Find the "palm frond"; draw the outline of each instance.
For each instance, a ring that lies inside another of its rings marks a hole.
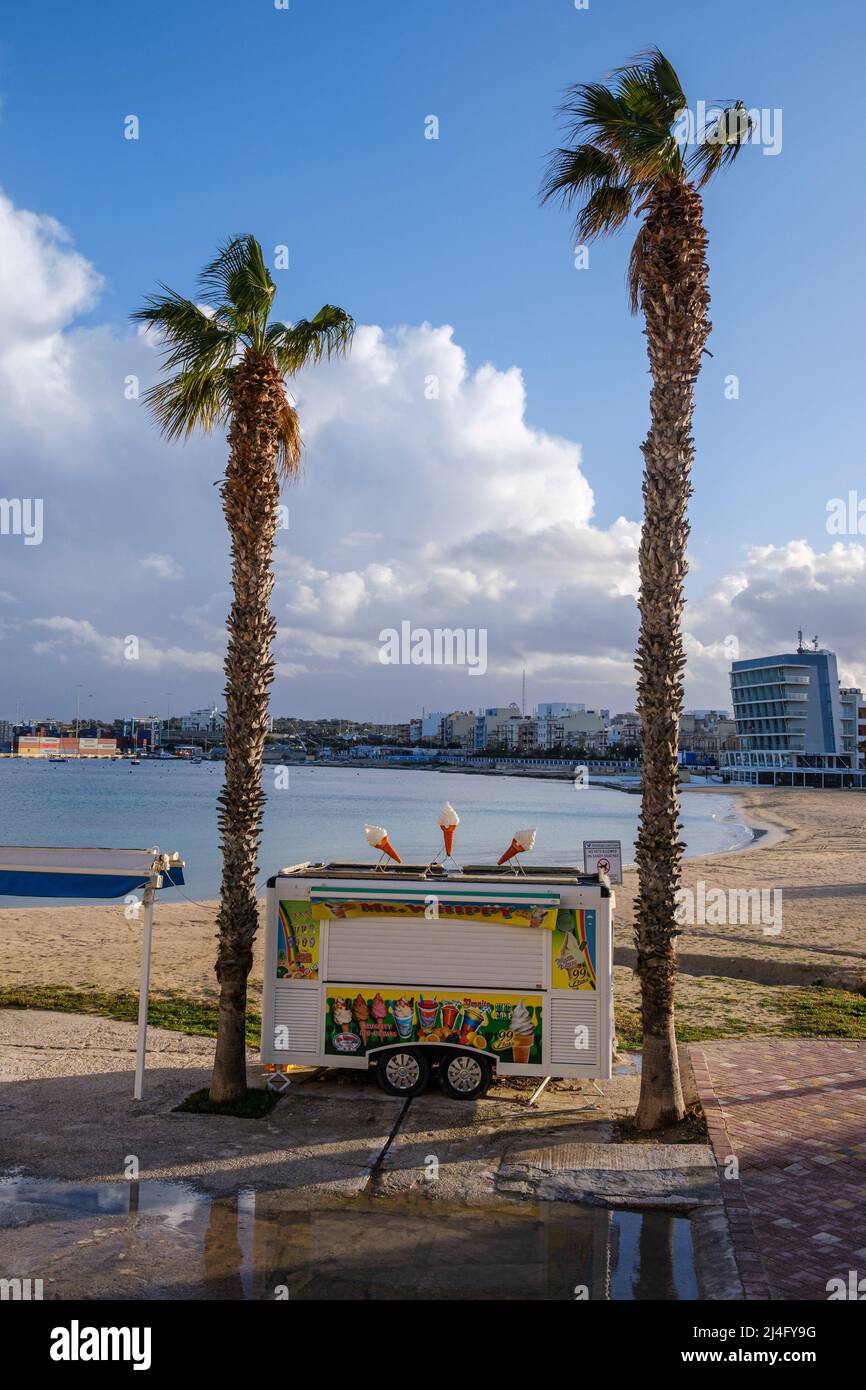
[[[642,307],[643,297],[643,279],[646,256],[646,229],[643,225],[639,230],[631,249],[627,277],[630,310],[634,315]]]
[[[280,475],[286,479],[296,478],[301,470],[302,442],[299,418],[297,412],[288,399],[284,398],[281,404],[279,417],[280,431],[277,459],[277,465]]]
[[[589,196],[577,216],[575,227],[577,235],[582,242],[587,242],[616,230],[627,221],[631,211],[634,196],[633,189],[627,184],[600,183]]]
[[[345,354],[351,345],[355,324],[351,316],[336,306],[326,305],[310,320],[300,320],[293,325],[275,324],[268,331],[267,344],[280,371],[285,374],[293,374],[310,362]]]
[[[695,177],[697,188],[702,188],[720,170],[733,162],[749,139],[753,128],[753,120],[741,100],[724,108],[686,161],[686,169],[689,177]]]
[[[229,389],[231,373],[186,371],[179,374],[149,389],[142,398],[152,411],[163,433],[170,440],[188,436],[198,427],[209,433],[215,426],[226,423],[230,413]]]
[[[202,272],[199,278],[199,288],[207,300],[227,300],[243,315],[258,322],[267,319],[277,289],[266,265],[261,246],[256,238],[247,233],[232,238],[221,247],[216,258]]]
[[[144,399],[169,440],[189,435],[196,427],[208,431],[232,417],[232,386],[239,361],[249,355],[267,357],[282,376],[296,371],[306,363],[349,350],[355,323],[344,310],[326,304],[312,320],[289,324],[268,322],[276,288],[266,264],[260,243],[250,235],[230,238],[203,272],[198,282],[204,306],[183,297],[162,284],[131,317],[157,332],[166,378],[145,393]],[[287,478],[298,474],[301,457],[301,436],[297,413],[284,394],[276,402],[278,433],[278,469]]]
[[[584,241],[622,227],[637,204],[642,211],[653,192],[669,180],[694,179],[698,189],[719,169],[732,162],[748,135],[748,114],[740,101],[725,111],[699,148],[687,154],[674,133],[676,124],[688,107],[682,84],[673,66],[658,48],[650,48],[611,73],[611,86],[598,82],[582,83],[569,88],[561,108],[568,141],[550,155],[539,191],[542,203],[555,199],[567,206],[577,205],[576,231]],[[634,304],[639,293],[639,283],[630,271],[630,293]]]
[[[636,55],[630,64],[614,70],[611,76],[621,80],[625,78],[670,103],[676,103],[677,109],[681,109],[687,105],[686,97],[678,75],[670,62],[657,47],[651,46]]]
[[[191,343],[204,336],[213,333],[214,329],[221,326],[221,319],[212,312],[208,313],[199,305],[179,295],[164,284],[160,284],[161,294],[147,296],[143,307],[132,312],[131,319],[159,332],[164,339],[175,344],[185,341]]]
[[[541,187],[541,201],[546,202],[556,197],[566,206],[570,206],[579,193],[593,190],[598,183],[615,181],[620,171],[620,165],[614,156],[592,144],[582,143],[571,149],[561,148],[553,152],[550,158]]]

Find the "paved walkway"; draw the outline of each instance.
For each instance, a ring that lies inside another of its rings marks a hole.
[[[747,1298],[825,1300],[829,1279],[849,1280],[851,1271],[866,1280],[866,1042],[845,1040],[771,1039],[695,1044],[689,1046],[695,1077],[722,1179],[722,1187],[739,1269]],[[724,1180],[732,1154],[739,1162],[739,1178]]]

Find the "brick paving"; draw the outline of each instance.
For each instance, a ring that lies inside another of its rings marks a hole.
[[[747,1298],[827,1300],[827,1281],[837,1277],[848,1283],[850,1270],[866,1280],[866,1041],[766,1039],[691,1044],[689,1052],[717,1163],[738,1266]],[[739,1179],[725,1177],[732,1154],[739,1162]]]

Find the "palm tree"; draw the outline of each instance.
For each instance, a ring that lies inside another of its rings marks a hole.
[[[163,285],[132,318],[159,333],[167,377],[144,396],[165,436],[172,440],[227,424],[230,453],[220,492],[231,542],[232,601],[227,621],[226,679],[225,780],[218,801],[223,864],[216,972],[220,987],[217,1041],[210,1096],[216,1102],[235,1101],[246,1094],[245,1035],[247,983],[258,920],[256,881],[264,795],[260,781],[273,669],[272,645],[277,626],[269,607],[273,584],[272,558],[281,481],[298,477],[302,441],[297,414],[286,394],[285,379],[310,362],[349,350],[354,322],[342,309],[326,304],[314,318],[290,325],[270,318],[276,288],[257,240],[246,234],[229,240],[199,277],[199,303],[182,297]]]
[[[709,333],[706,246],[701,190],[718,170],[733,161],[751,131],[751,120],[741,102],[720,112],[707,130],[678,139],[689,107],[675,70],[656,48],[612,73],[612,85],[578,84],[569,90],[561,110],[567,124],[567,145],[552,154],[542,186],[542,199],[577,207],[576,232],[581,244],[619,229],[634,215],[641,219],[631,254],[628,281],[631,312],[643,311],[652,382],[650,430],[644,443],[643,493],[645,510],[639,554],[640,628],[636,660],[643,757],[643,795],[636,851],[639,880],[635,927],[644,1045],[641,1089],[636,1124],[644,1130],[682,1118],[684,1109],[674,1031],[675,911],[683,845],[679,837],[678,742],[685,662],[681,626],[688,526],[687,511],[694,446],[692,426],[694,388]]]

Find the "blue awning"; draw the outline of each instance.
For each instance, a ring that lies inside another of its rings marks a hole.
[[[156,889],[183,885],[183,862],[177,854],[163,854],[157,849],[107,849],[18,846],[0,846],[0,895],[20,897],[65,898],[113,898],[125,896],[151,884]]]

